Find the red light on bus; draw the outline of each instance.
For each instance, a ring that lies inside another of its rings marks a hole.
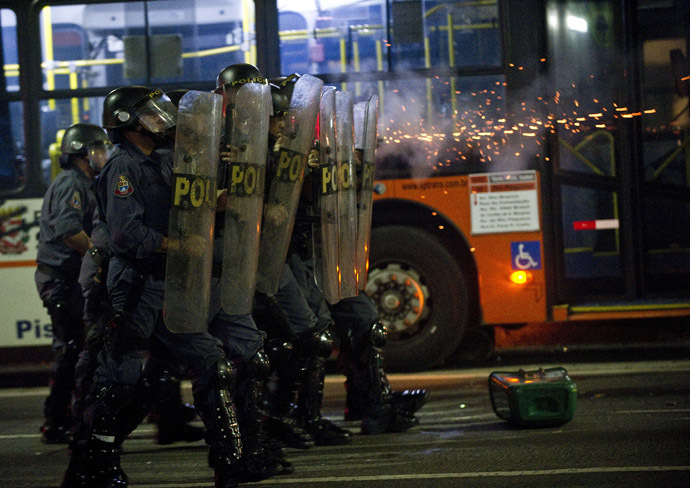
[[[513,271],[509,277],[510,281],[516,284],[525,284],[531,282],[533,277],[532,273],[528,271]]]

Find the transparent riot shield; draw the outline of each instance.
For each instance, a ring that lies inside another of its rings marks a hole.
[[[368,265],[373,199],[373,191],[378,114],[378,97],[374,94],[368,102],[358,103],[355,107],[355,150],[356,156],[358,181],[357,212],[357,265],[359,290],[365,290],[367,281]]]
[[[340,293],[342,298],[357,296],[358,288],[356,243],[357,227],[357,196],[355,182],[353,111],[353,102],[351,93],[337,91],[336,96],[336,156],[339,168],[338,214],[339,226],[339,243]]]
[[[335,127],[335,87],[326,87],[321,97],[319,116],[319,137],[320,163],[316,185],[315,212],[320,216],[320,220],[312,224],[315,278],[317,284],[324,293],[326,299],[329,303],[334,304],[341,300],[340,291],[338,261],[338,174],[338,162],[336,158]]]
[[[214,220],[217,185],[216,177],[219,152],[222,109],[222,96],[196,91],[190,91],[183,96],[179,103],[173,170],[173,192],[169,223],[169,245],[167,258],[164,303],[164,321],[169,330],[177,333],[204,332],[207,328],[207,316],[209,303]]]
[[[256,289],[264,293],[273,294],[277,291],[281,272],[286,259],[290,239],[292,232],[306,167],[308,154],[314,140],[314,132],[323,81],[309,75],[302,75],[296,82],[292,95],[288,112],[285,117],[285,126],[281,133],[281,147],[274,167],[268,169],[271,176],[269,192],[264,212],[261,235]]]
[[[258,263],[260,230],[263,204],[269,117],[271,106],[270,86],[257,83],[246,83],[239,89],[232,113],[225,115],[232,117],[228,142],[231,147],[232,160],[227,165],[226,171],[227,193],[227,205],[225,210],[223,243],[224,247],[221,283],[221,302],[225,311],[232,314],[243,314],[250,313],[256,284],[256,274]]]

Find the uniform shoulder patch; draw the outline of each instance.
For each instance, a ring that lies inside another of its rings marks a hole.
[[[134,189],[130,182],[129,182],[128,178],[126,174],[119,174],[116,183],[114,191],[115,196],[122,197],[127,197],[133,193]]]
[[[82,201],[81,196],[79,192],[75,190],[71,198],[70,197],[69,205],[73,208],[79,210],[83,209],[82,208]]]

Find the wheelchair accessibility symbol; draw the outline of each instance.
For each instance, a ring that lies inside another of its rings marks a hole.
[[[539,241],[528,241],[524,242],[511,242],[512,269],[517,270],[541,269],[541,264],[540,245]]]

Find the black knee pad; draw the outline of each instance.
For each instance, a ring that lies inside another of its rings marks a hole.
[[[329,329],[327,329],[318,334],[318,346],[316,352],[317,356],[325,359],[330,356],[334,346],[334,340],[333,335]]]
[[[284,366],[289,360],[291,356],[293,348],[292,344],[288,342],[284,342],[283,340],[275,338],[276,339],[271,339],[266,342],[267,354],[271,364],[269,366],[275,369]]]
[[[332,351],[333,345],[333,337],[329,329],[323,331],[311,330],[304,332],[298,336],[293,343],[294,348],[296,353],[303,357],[311,357],[315,356],[324,357],[328,357]]]
[[[232,392],[236,386],[237,376],[236,371],[228,359],[223,356],[217,363],[217,371],[218,385],[220,389]]]
[[[255,380],[263,382],[267,379],[270,373],[270,363],[269,358],[266,352],[261,348],[252,358],[249,362],[248,366],[249,368],[249,373]]]
[[[386,344],[387,340],[387,332],[384,325],[379,321],[377,321],[372,324],[370,332],[370,339],[371,343],[374,347],[381,348]]]

